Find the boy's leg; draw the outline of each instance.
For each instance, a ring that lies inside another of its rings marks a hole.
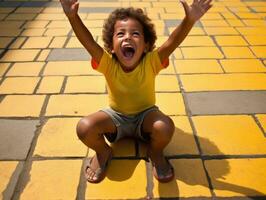
[[[97,180],[98,178],[95,172],[100,168],[104,168],[110,157],[112,153],[111,147],[105,142],[104,138],[104,134],[116,134],[116,127],[109,115],[104,112],[100,111],[83,118],[78,122],[76,131],[79,138],[84,144],[95,151],[96,155],[92,159],[89,167],[86,172],[86,176],[89,182],[98,182]]]
[[[168,162],[165,158],[163,152],[164,148],[167,146],[171,139],[175,129],[175,126],[171,118],[161,112],[162,111],[156,110],[158,111],[153,111],[147,114],[144,119],[142,126],[142,131],[144,135],[144,138],[148,135],[150,139],[148,145],[148,155],[150,158],[155,168],[159,171],[164,172],[156,175],[160,178],[158,179],[164,181],[169,181],[170,179],[169,178],[173,176],[173,172]]]

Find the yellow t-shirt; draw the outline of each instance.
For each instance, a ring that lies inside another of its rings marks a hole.
[[[105,51],[104,52],[99,64],[96,64],[95,61],[92,61],[93,68],[102,73],[103,73],[107,82],[107,87],[109,98],[109,106],[113,109],[121,113],[129,115],[133,115],[138,113],[154,105],[155,105],[155,77],[159,72],[162,69],[168,66],[168,59],[162,64],[159,57],[157,49],[153,51],[147,53],[143,58],[139,64],[133,71],[129,72],[124,72],[122,68],[117,59],[113,58],[112,55]]]

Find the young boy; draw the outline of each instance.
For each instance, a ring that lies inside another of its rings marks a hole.
[[[81,119],[77,126],[77,134],[81,141],[87,146],[96,152],[95,156],[90,160],[86,168],[85,173],[88,182],[97,183],[103,180],[105,176],[107,166],[112,157],[112,148],[104,141],[104,135],[110,142],[114,142],[124,137],[134,137],[146,141],[148,147],[147,154],[153,165],[153,175],[161,182],[166,182],[171,181],[174,177],[174,171],[168,160],[164,157],[163,150],[171,140],[175,127],[171,118],[162,113],[155,105],[155,77],[161,69],[167,67],[170,54],[174,51],[185,38],[196,21],[200,19],[211,7],[211,0],[194,0],[191,6],[188,5],[185,0],[180,0],[185,10],[185,17],[182,22],[170,35],[167,41],[161,46],[154,50],[154,45],[156,38],[154,27],[149,18],[145,15],[141,9],[127,8],[122,8],[114,10],[105,22],[103,31],[104,49],[98,45],[87,28],[83,24],[78,14],[79,3],[75,0],[60,0],[65,13],[77,37],[90,54],[92,58],[92,67],[96,70],[104,74],[107,84],[110,108],[104,109]]]

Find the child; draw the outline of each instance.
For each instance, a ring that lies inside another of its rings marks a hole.
[[[211,0],[194,0],[190,7],[185,0],[181,0],[186,15],[182,22],[171,34],[166,42],[160,47],[154,50],[154,45],[156,38],[154,27],[149,18],[145,15],[141,9],[127,8],[122,8],[114,10],[105,22],[103,30],[104,49],[98,45],[87,28],[83,24],[78,14],[79,3],[75,0],[60,0],[65,13],[77,37],[90,54],[92,58],[92,67],[96,70],[104,74],[107,84],[110,108],[104,109],[81,119],[77,126],[77,134],[81,141],[87,146],[96,152],[95,156],[91,158],[86,168],[85,173],[88,182],[97,183],[101,181],[105,178],[107,166],[112,157],[112,148],[104,141],[104,135],[110,142],[114,142],[124,137],[134,137],[147,142],[148,149],[147,154],[153,165],[153,173],[156,179],[161,182],[170,182],[174,177],[174,171],[169,161],[164,157],[163,152],[164,149],[170,141],[175,128],[173,121],[155,106],[155,77],[161,69],[167,67],[170,54],[175,50],[188,34],[194,23],[204,15],[211,6]]]

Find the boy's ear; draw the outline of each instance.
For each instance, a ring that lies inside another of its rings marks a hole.
[[[149,43],[147,42],[145,45],[144,53],[147,53],[149,51],[150,47]]]

